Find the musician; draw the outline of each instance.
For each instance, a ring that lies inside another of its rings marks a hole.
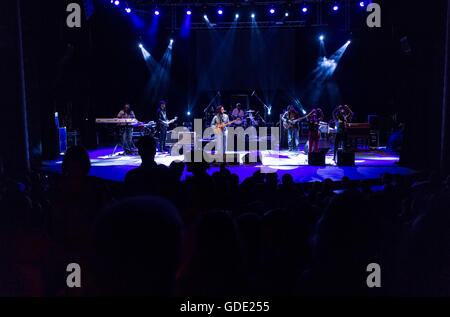
[[[295,108],[293,105],[289,105],[286,110],[282,117],[282,121],[286,124],[287,124],[288,139],[288,143],[289,151],[292,151],[298,149],[299,145],[299,126],[298,122],[293,123],[292,121],[298,119],[299,119],[299,113]]]
[[[319,150],[319,142],[320,136],[319,127],[320,121],[324,120],[323,119],[323,112],[320,108],[316,108],[311,111],[306,117],[308,122],[308,129],[309,131],[308,136],[308,140],[309,146],[308,151],[309,153],[314,152],[318,152]]]
[[[226,125],[229,121],[229,119],[228,115],[224,113],[224,107],[220,104],[216,109],[216,114],[213,118],[211,124],[212,128],[216,130],[216,125],[220,125],[224,124],[223,128],[218,130],[222,130],[220,131],[222,132],[216,133],[216,152],[223,154],[226,152],[227,148],[227,139],[228,133]]]
[[[167,123],[168,121],[166,111],[166,104],[164,100],[160,100],[160,105],[157,111],[157,118],[159,134],[159,150],[161,153],[165,152],[165,148],[168,125]]]
[[[120,128],[121,126],[122,140],[122,146],[125,155],[129,155],[133,154],[133,147],[132,138],[133,128],[130,124],[126,123],[119,123]],[[128,119],[135,119],[135,115],[129,104],[127,104],[129,103],[125,104],[123,109],[118,113],[117,118]]]
[[[233,109],[232,114],[232,119],[234,120],[238,119],[238,120],[235,124],[236,126],[240,126],[243,124],[245,115],[244,111],[243,111],[240,103],[236,103],[236,107]]]
[[[345,150],[347,139],[347,123],[351,122],[354,114],[350,108],[346,105],[340,105],[333,110],[333,118],[335,122],[336,128],[336,135],[334,145],[334,160],[336,160],[337,151],[341,145]]]

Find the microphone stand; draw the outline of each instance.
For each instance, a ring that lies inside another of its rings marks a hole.
[[[204,111],[204,119],[207,123],[208,119],[208,115],[207,111],[208,111],[212,104],[219,95],[220,97],[220,93],[221,92],[217,91],[216,95],[211,99],[209,103],[203,111]]]
[[[269,111],[269,107],[259,98],[255,91],[253,91],[252,96],[254,95],[260,102],[265,108],[267,111],[267,112]],[[264,117],[266,118],[266,110],[264,113]]]

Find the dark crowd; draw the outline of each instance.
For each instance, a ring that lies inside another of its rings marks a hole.
[[[124,295],[217,296],[261,295],[394,296],[450,296],[450,179],[433,172],[421,173],[405,176],[385,174],[376,180],[353,181],[345,177],[338,182],[327,179],[322,182],[297,184],[288,173],[280,179],[276,173],[256,173],[242,182],[224,166],[210,177],[205,163],[195,163],[189,166],[192,175],[180,181],[186,164],[174,161],[169,167],[155,164],[156,143],[151,137],[142,137],[137,146],[143,165],[127,173],[124,182],[112,182],[89,176],[90,163],[87,151],[81,146],[71,147],[64,156],[61,176],[34,171],[22,176],[10,176],[0,165],[0,296],[120,296]],[[76,262],[81,269],[81,287],[69,288],[67,284],[67,265]],[[381,270],[381,288],[370,288],[367,284],[367,265],[377,263]]]

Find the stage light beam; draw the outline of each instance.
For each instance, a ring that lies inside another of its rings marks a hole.
[[[324,35],[320,35],[319,38],[320,41],[323,41],[324,39]]]
[[[251,13],[251,18],[254,19],[255,17],[255,13]]]
[[[235,19],[238,19],[239,18],[239,14],[237,12],[235,15]]]
[[[160,15],[160,11],[159,10],[155,10],[154,13],[155,16],[159,16]]]

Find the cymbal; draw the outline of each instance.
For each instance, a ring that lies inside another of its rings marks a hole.
[[[252,113],[256,111],[253,110],[252,110],[245,111],[248,113]]]

